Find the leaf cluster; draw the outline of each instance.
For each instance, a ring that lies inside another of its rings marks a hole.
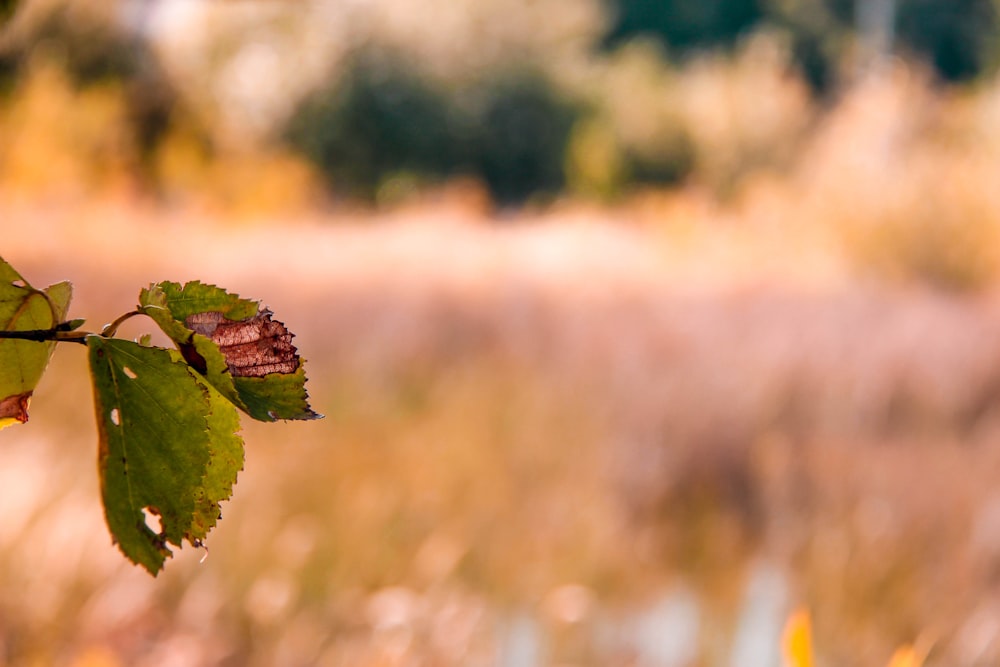
[[[139,292],[139,305],[97,333],[80,331],[83,320],[66,321],[71,295],[70,283],[61,282],[42,290],[36,289],[0,257],[0,427],[28,420],[28,404],[57,342],[70,341],[87,345],[99,437],[98,465],[102,498],[110,533],[124,555],[155,575],[172,553],[168,545],[182,546],[183,540],[200,547],[220,517],[220,503],[229,498],[245,457],[238,410],[260,421],[316,419],[320,416],[309,407],[303,361],[291,341],[294,336],[259,303],[200,282],[153,284]],[[122,321],[145,314],[174,342],[175,350],[150,345],[148,335],[134,342],[115,337]]]

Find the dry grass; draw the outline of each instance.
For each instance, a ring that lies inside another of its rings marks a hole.
[[[426,220],[418,210],[375,225],[227,225],[108,204],[74,208],[5,207],[6,257],[38,283],[71,276],[78,287],[74,311],[99,324],[132,305],[138,287],[152,280],[202,278],[266,300],[295,331],[310,362],[312,394],[325,422],[271,426],[247,424],[248,462],[203,564],[194,550],[184,551],[155,583],[119,560],[102,525],[93,472],[94,431],[80,350],[60,350],[25,427],[3,431],[4,495],[0,556],[0,643],[10,664],[30,664],[489,664],[535,636],[542,664],[622,664],[659,655],[641,640],[644,620],[662,596],[685,609],[678,585],[697,592],[696,664],[716,664],[727,655],[760,561],[780,570],[788,588],[785,605],[805,601],[815,611],[817,644],[832,663],[884,664],[895,646],[929,634],[935,643],[928,665],[989,663],[1000,650],[991,617],[996,530],[996,396],[1000,315],[995,299],[863,285],[842,270],[808,282],[801,258],[767,271],[767,235],[750,247],[738,235],[693,233],[686,246],[722,258],[709,279],[663,247],[663,230],[603,224],[594,213],[552,213],[530,224],[503,228]]]

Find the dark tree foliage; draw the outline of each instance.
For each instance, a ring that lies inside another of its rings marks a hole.
[[[705,0],[608,0],[615,18],[604,40],[604,46],[613,45],[637,35],[651,36],[662,40],[671,54],[681,56],[692,50],[731,45],[745,32],[761,25],[769,25],[783,30],[790,38],[795,63],[819,92],[833,85],[838,65],[849,47],[855,26],[858,4],[868,0]],[[930,64],[942,81],[957,82],[969,80],[988,72],[995,63],[1000,25],[996,3],[992,0],[896,0],[895,51]]]
[[[82,11],[73,11],[67,4],[54,6],[31,36],[30,43],[25,45],[24,54],[35,49],[41,49],[57,56],[76,85],[81,87],[107,80],[128,80],[136,76],[141,62],[137,55],[144,45],[138,38],[124,34],[114,26],[92,14]]]
[[[0,49],[0,95],[6,94],[13,88],[20,66],[20,60],[11,49]],[[7,21],[13,14],[18,4],[18,0],[0,0],[0,35]]]
[[[930,63],[941,77],[948,81],[963,81],[975,78],[991,66],[996,55],[998,40],[998,18],[997,5],[991,0],[903,0],[900,4],[897,25],[898,38],[903,49]]]
[[[130,82],[148,75],[151,64],[155,59],[144,39],[136,34],[130,34],[103,16],[64,4],[54,4],[31,30],[9,41],[3,55],[9,68],[22,66],[36,52],[50,59],[57,60],[77,88],[84,88],[92,84],[110,81]]]
[[[461,174],[479,176],[500,202],[520,202],[539,192],[558,190],[564,183],[563,164],[568,137],[578,111],[560,97],[542,77],[528,73],[516,73],[482,81],[475,89],[456,92],[437,89],[399,59],[360,55],[341,79],[304,102],[285,129],[285,140],[323,170],[333,191],[373,200],[380,185],[395,174],[410,173],[428,181]]]
[[[341,81],[318,92],[303,104],[286,129],[286,139],[322,170],[333,189],[364,198],[372,199],[382,179],[393,172],[414,171],[430,177],[447,174],[457,163],[458,139],[451,130],[455,122],[446,99],[410,72],[400,63],[360,57]]]
[[[528,73],[513,75],[492,84],[484,94],[485,101],[482,114],[475,124],[475,140],[469,146],[471,153],[469,161],[473,171],[482,177],[498,200],[502,202],[517,202],[537,193],[558,191],[564,184],[564,158],[571,130],[579,110],[560,98],[542,77]]]
[[[661,38],[672,52],[681,53],[694,49],[730,45],[745,31],[764,18],[763,0],[610,0],[614,18],[610,29],[605,39],[605,43],[612,46],[636,34],[643,34]]]
[[[20,63],[16,56],[9,53],[0,52],[0,97],[9,93],[15,86],[20,69]]]
[[[854,23],[854,0],[796,0],[792,2],[773,2],[769,4],[765,21],[768,26],[776,28],[788,37],[793,61],[798,70],[816,93],[821,95],[833,91],[837,82],[838,64],[850,42]]]
[[[0,0],[0,24],[13,14],[14,11],[19,3],[19,0]]]

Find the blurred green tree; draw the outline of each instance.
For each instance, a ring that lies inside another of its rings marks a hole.
[[[832,92],[835,87],[841,63],[850,46],[854,21],[854,0],[791,0],[786,2],[770,1],[767,8],[767,23],[787,36],[792,53],[792,60],[816,93]]]
[[[817,90],[826,90],[834,83],[839,65],[860,36],[858,32],[868,0],[713,0],[702,2],[695,0],[607,0],[614,18],[604,39],[604,46],[614,46],[636,35],[647,35],[662,40],[673,57],[682,57],[691,51],[732,45],[745,32],[764,25],[777,27],[789,36],[796,62]],[[993,0],[890,0],[887,4],[889,22],[886,26],[894,51],[929,64],[944,82],[967,81],[989,72],[996,63],[1000,36],[997,3]]]
[[[373,201],[382,186],[401,174],[425,182],[466,174],[480,178],[499,202],[518,203],[540,192],[558,191],[564,184],[565,154],[578,109],[560,96],[541,75],[523,69],[487,75],[473,85],[457,90],[446,90],[433,84],[398,57],[367,53],[357,55],[344,75],[304,101],[283,132],[287,142],[321,169],[333,191]]]
[[[473,121],[473,139],[466,147],[467,163],[473,172],[485,181],[496,199],[501,202],[517,202],[538,193],[554,192],[562,189],[565,183],[565,158],[571,132],[579,110],[562,98],[541,75],[528,71],[515,71],[488,82],[482,97],[481,111]]]
[[[730,45],[744,32],[764,18],[764,8],[761,0],[611,0],[614,18],[610,29],[605,38],[606,44],[612,46],[636,34],[648,34],[661,37],[673,53],[683,53],[693,49]]]
[[[992,0],[899,0],[896,29],[901,49],[929,62],[941,77],[949,81],[964,81],[972,79],[989,70],[996,62],[1000,40],[997,4]]]
[[[284,131],[286,140],[322,170],[332,190],[372,201],[384,179],[401,172],[415,172],[426,178],[440,177],[455,169],[457,161],[457,142],[451,130],[455,123],[448,101],[401,62],[361,54],[354,59],[342,79],[318,91],[303,103]]]

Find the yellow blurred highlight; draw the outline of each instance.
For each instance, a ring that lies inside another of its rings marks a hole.
[[[41,60],[32,64],[17,95],[0,112],[0,136],[4,137],[0,150],[0,180],[6,186],[25,193],[42,194],[82,194],[96,190],[119,191],[126,189],[131,177],[130,166],[136,160],[126,120],[128,114],[120,84],[95,85],[85,90],[76,90],[57,65]]]
[[[92,646],[81,652],[71,664],[71,667],[121,667],[123,663],[118,658],[110,649],[102,646]]]
[[[800,609],[791,615],[785,625],[782,638],[782,649],[785,667],[813,667],[814,663],[812,650],[811,623],[808,610]]]
[[[812,648],[812,641],[811,620],[808,610],[800,609],[790,615],[785,625],[782,637],[782,651],[784,662],[784,667],[814,667],[815,663]],[[923,667],[923,658],[912,645],[905,645],[898,648],[893,654],[887,667]]]
[[[921,667],[923,663],[923,659],[912,646],[906,645],[897,649],[888,663],[888,667]]]
[[[156,155],[155,169],[162,193],[168,202],[193,205],[230,215],[236,218],[282,214],[287,215],[308,210],[319,201],[321,188],[318,177],[304,161],[280,149],[248,149],[238,154],[211,150],[208,142],[189,121],[181,119],[171,127]]]

